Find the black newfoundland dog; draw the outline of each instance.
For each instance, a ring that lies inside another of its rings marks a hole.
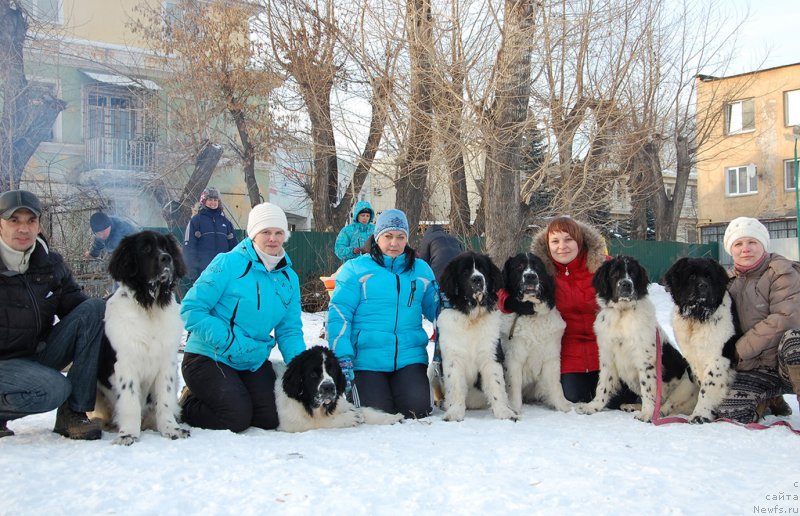
[[[371,408],[356,408],[345,397],[346,380],[336,357],[329,348],[322,346],[315,346],[306,350],[294,358],[278,378],[275,385],[276,402],[279,421],[278,430],[288,432],[300,432],[320,428],[335,428],[356,426],[362,423],[384,425],[397,423],[403,419],[402,414],[390,414]]]
[[[166,437],[173,439],[188,437],[189,431],[179,426],[176,419],[179,410],[177,403],[177,354],[183,331],[183,326],[174,292],[179,280],[187,272],[177,240],[173,236],[151,231],[143,231],[124,238],[113,253],[109,265],[109,273],[120,285],[107,301],[105,316],[105,334],[98,371],[98,392],[94,415],[108,427],[118,427],[119,435],[112,443],[129,445],[138,440],[142,428],[153,428]]]
[[[517,414],[509,407],[503,372],[503,360],[500,339],[500,314],[496,307],[498,290],[503,286],[501,272],[488,256],[472,252],[465,252],[454,258],[446,267],[441,278],[441,290],[445,303],[437,321],[437,330],[442,361],[442,378],[437,373],[433,365],[429,369],[429,377],[435,392],[440,389],[443,393],[444,421],[462,421],[467,408],[474,409],[490,406],[495,417],[502,419],[515,419]]]
[[[700,390],[696,406],[690,417],[691,423],[711,422],[716,416],[715,410],[728,393],[735,376],[735,344],[741,334],[738,318],[733,302],[727,290],[729,278],[724,268],[713,259],[685,257],[677,261],[665,274],[665,283],[674,301],[673,328],[678,345],[686,358]]]

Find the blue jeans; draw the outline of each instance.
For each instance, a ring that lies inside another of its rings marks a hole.
[[[101,299],[88,299],[74,309],[53,327],[43,349],[31,357],[0,360],[0,420],[11,420],[34,414],[51,411],[67,401],[71,409],[77,412],[86,412],[94,409],[97,380],[97,372],[104,326],[105,301]],[[71,363],[71,367],[66,377],[60,371]]]

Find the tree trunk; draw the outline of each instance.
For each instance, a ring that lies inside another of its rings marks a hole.
[[[433,129],[433,105],[434,83],[431,60],[434,53],[431,5],[429,0],[406,0],[406,19],[409,37],[411,68],[411,95],[409,108],[410,116],[404,150],[404,156],[399,168],[399,176],[396,183],[397,193],[396,206],[406,213],[409,222],[411,236],[416,235],[422,209],[423,200],[427,195],[427,178],[432,147]]]
[[[347,187],[342,199],[332,212],[332,222],[335,228],[343,227],[347,223],[350,207],[353,203],[353,193],[361,191],[364,181],[368,175],[381,141],[388,114],[388,106],[393,86],[393,78],[384,76],[372,81],[373,87],[373,98],[371,102],[371,118],[367,139],[351,181],[352,187]]]
[[[0,191],[18,188],[26,165],[40,144],[47,136],[59,113],[65,109],[66,104],[48,93],[29,89],[24,70],[23,46],[27,31],[27,23],[22,12],[17,8],[13,8],[9,0],[0,0],[0,68],[2,113],[0,117]]]
[[[519,172],[523,161],[522,132],[528,113],[527,107],[530,94],[532,37],[534,10],[533,0],[506,0],[502,43],[495,68],[497,79],[490,131],[487,137],[488,144],[485,169],[486,179],[486,252],[498,263],[502,263],[505,259],[518,251],[520,236],[525,228],[520,226],[520,197]]]
[[[197,156],[194,169],[182,193],[179,201],[172,200],[165,184],[161,180],[155,187],[153,194],[162,207],[162,213],[168,228],[184,230],[190,220],[194,200],[198,199],[210,180],[217,165],[223,154],[223,149],[221,145],[207,142]]]

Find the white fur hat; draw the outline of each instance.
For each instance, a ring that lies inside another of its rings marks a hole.
[[[761,222],[754,218],[746,217],[738,217],[730,222],[726,229],[723,240],[723,244],[726,251],[731,254],[731,249],[736,240],[745,237],[750,237],[759,241],[764,248],[765,252],[769,252],[770,244],[770,239],[768,230]]]
[[[278,206],[268,202],[264,202],[252,208],[248,217],[247,232],[248,236],[252,239],[260,232],[267,228],[278,228],[283,230],[286,234],[287,240],[290,236],[287,219],[283,210]]]

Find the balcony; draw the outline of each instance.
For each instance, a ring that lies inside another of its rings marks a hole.
[[[91,169],[123,170],[149,172],[154,170],[157,146],[157,142],[144,139],[134,139],[103,137],[85,139],[85,159],[87,167]]]

